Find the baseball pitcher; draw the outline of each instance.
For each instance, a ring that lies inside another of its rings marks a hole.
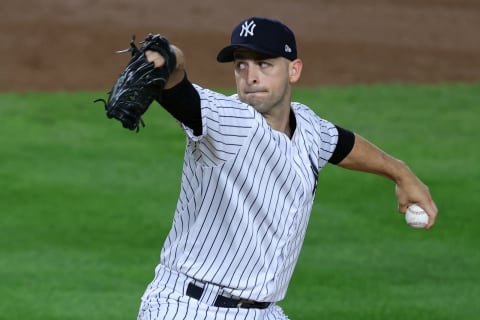
[[[107,117],[119,120],[125,128],[138,131],[143,124],[141,117],[153,101],[157,101],[180,123],[187,138],[180,193],[171,229],[161,251],[161,259],[155,270],[155,276],[143,295],[138,317],[139,320],[168,319],[222,319],[231,320],[288,319],[277,303],[284,298],[301,249],[314,199],[319,173],[327,164],[381,175],[395,182],[400,213],[405,211],[408,205],[416,203],[423,207],[429,215],[428,229],[435,223],[437,209],[428,189],[403,162],[394,158],[353,132],[320,117],[304,104],[291,101],[292,86],[300,80],[303,64],[298,57],[294,33],[280,21],[262,17],[251,17],[239,23],[232,32],[230,44],[219,51],[217,58],[219,62],[232,64],[237,90],[235,95],[227,96],[192,83],[187,77],[183,53],[162,36],[149,34],[138,49],[133,38],[129,51],[132,57],[127,67],[115,83],[105,103]]]

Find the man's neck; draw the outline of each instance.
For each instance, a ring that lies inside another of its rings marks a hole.
[[[294,132],[296,127],[296,121],[295,116],[291,108],[289,108],[287,113],[274,117],[275,116],[264,115],[267,122],[271,128],[277,131],[281,132],[285,134],[290,138],[292,138]]]

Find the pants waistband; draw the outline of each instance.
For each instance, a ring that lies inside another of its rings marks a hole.
[[[263,309],[267,308],[270,304],[269,302],[261,302],[250,300],[238,298],[230,297],[219,294],[214,297],[213,306],[223,308],[252,308]],[[205,292],[205,288],[198,285],[192,282],[187,286],[186,295],[197,300],[201,300]]]
[[[158,265],[156,271],[156,275],[154,279],[147,290],[149,295],[162,288],[162,287],[166,287],[177,292],[180,292],[185,295],[206,304],[217,307],[226,308],[252,308],[265,309],[272,303],[268,302],[260,302],[232,296],[225,292],[222,287],[209,283],[199,281],[185,275],[169,269],[162,265]]]

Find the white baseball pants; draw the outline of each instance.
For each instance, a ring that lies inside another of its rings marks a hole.
[[[142,302],[139,311],[138,320],[212,320],[216,319],[229,320],[289,320],[280,307],[273,303],[265,309],[243,308],[221,308],[213,306],[213,301],[217,294],[218,290],[215,286],[205,286],[205,292],[199,300],[193,299],[185,294],[187,286],[193,280],[183,275],[179,274],[159,265],[156,269],[156,275],[153,281],[151,282],[142,298]]]

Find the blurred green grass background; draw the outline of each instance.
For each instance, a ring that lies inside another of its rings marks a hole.
[[[102,105],[92,103],[97,97],[105,97],[105,93],[93,92],[58,93],[0,93],[1,145],[0,189],[0,319],[135,319],[141,296],[158,262],[160,249],[170,226],[179,191],[185,137],[175,121],[158,105],[153,105],[144,118],[147,126],[137,134],[124,129],[117,121],[106,119]],[[480,91],[479,84],[422,85],[381,84],[368,86],[297,88],[294,98],[312,107],[319,115],[366,137],[386,151],[405,161],[430,188],[440,210],[436,226],[429,232],[407,228],[402,215],[397,214],[393,183],[382,178],[329,166],[320,173],[317,195],[303,249],[285,301],[280,303],[291,319],[477,319],[480,312],[480,232],[479,165],[478,131]]]

